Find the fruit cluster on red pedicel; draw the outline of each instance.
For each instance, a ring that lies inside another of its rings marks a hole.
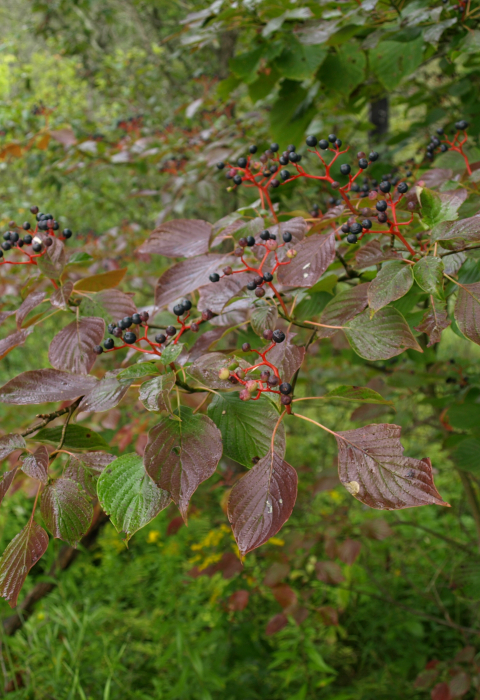
[[[0,253],[0,265],[37,265],[36,260],[46,254],[47,250],[54,244],[54,239],[64,241],[72,237],[72,232],[68,227],[59,232],[60,226],[53,215],[40,212],[38,206],[33,206],[29,209],[35,217],[34,226],[27,220],[20,226],[13,221],[9,221],[9,230],[4,233]]]
[[[456,122],[454,128],[451,129],[451,134],[453,138],[449,139],[445,133],[445,130],[441,127],[436,130],[436,135],[432,136],[426,150],[426,156],[428,160],[432,161],[437,153],[443,153],[450,150],[459,153],[464,159],[468,174],[471,175],[472,171],[468,158],[463,149],[468,139],[467,132],[469,125],[467,121],[462,119]]]

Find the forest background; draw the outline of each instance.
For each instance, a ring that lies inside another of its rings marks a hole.
[[[479,349],[448,327],[435,351],[449,399],[429,401],[428,357],[411,352],[386,362],[365,364],[340,340],[309,348],[308,379],[319,392],[341,383],[373,387],[395,405],[323,406],[321,416],[349,428],[380,420],[401,424],[408,453],[433,459],[436,483],[451,509],[429,507],[383,514],[354,501],[338,482],[333,440],[303,426],[290,428],[287,454],[295,454],[301,477],[298,501],[289,523],[266,546],[248,555],[243,569],[232,562],[233,540],[221,505],[232,467],[225,459],[214,480],[200,487],[187,530],[170,507],[135,536],[127,549],[111,524],[105,522],[69,568],[52,577],[50,568],[62,547],[57,540],[26,582],[27,593],[40,583],[53,584],[12,634],[11,611],[2,600],[1,672],[4,696],[15,698],[175,700],[243,699],[294,700],[333,698],[337,700],[480,697],[479,644],[480,559],[479,458]],[[252,200],[244,191],[229,192],[214,166],[219,159],[236,159],[251,144],[303,144],[306,133],[336,133],[356,151],[373,147],[381,153],[381,173],[414,162],[428,168],[424,149],[436,127],[465,117],[470,123],[469,160],[479,162],[480,15],[475,4],[396,0],[290,1],[285,0],[201,1],[127,0],[3,0],[0,9],[0,224],[24,217],[32,203],[51,211],[74,231],[73,246],[85,250],[70,262],[93,273],[128,267],[129,284],[142,304],[166,263],[135,252],[156,225],[171,218],[203,218],[213,223]],[[129,446],[143,450],[145,427],[133,407],[97,415],[95,427],[119,454]],[[332,193],[300,181],[280,194],[281,210],[313,213],[327,210]],[[32,487],[25,480],[0,509],[1,551],[19,529],[31,505]],[[26,369],[47,363],[48,346],[36,335],[1,361],[0,384]],[[2,311],[18,304],[4,267],[0,281]],[[20,413],[1,404],[2,433],[15,430]],[[308,319],[326,299],[305,297],[301,314]],[[480,262],[471,255],[466,282],[480,281]],[[454,153],[436,159],[435,168],[455,168]],[[463,216],[479,212],[479,196],[467,199]]]

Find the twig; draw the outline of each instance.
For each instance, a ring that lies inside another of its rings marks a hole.
[[[34,427],[30,428],[20,434],[25,437],[32,433],[37,431],[45,426],[54,419],[63,415],[69,411],[71,407],[67,407],[54,412],[47,414],[38,414],[36,418],[43,418],[42,422],[38,425]]]
[[[76,401],[69,406],[68,409],[67,417],[63,426],[61,437],[59,444],[54,452],[50,456],[50,461],[62,450],[65,440],[67,428],[71,418],[78,407],[83,397],[79,397]]]

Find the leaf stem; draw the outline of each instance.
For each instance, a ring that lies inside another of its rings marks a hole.
[[[50,456],[50,460],[53,460],[61,449],[62,449],[65,441],[66,433],[68,425],[75,411],[78,407],[83,397],[79,397],[77,400],[68,407],[67,416],[65,422],[63,426],[61,437],[59,444],[54,452]]]

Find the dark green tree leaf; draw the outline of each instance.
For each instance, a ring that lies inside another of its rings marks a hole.
[[[105,441],[100,434],[91,429],[78,425],[69,424],[65,433],[64,449],[77,450],[100,450],[109,449],[109,445]],[[44,428],[37,433],[35,437],[35,441],[56,446],[60,442],[63,429],[63,425],[51,428]]]
[[[398,261],[393,261],[385,263],[380,271],[370,285],[368,291],[368,297],[369,305],[375,312],[386,306],[391,302],[403,297],[413,285],[413,276],[411,266]]]

